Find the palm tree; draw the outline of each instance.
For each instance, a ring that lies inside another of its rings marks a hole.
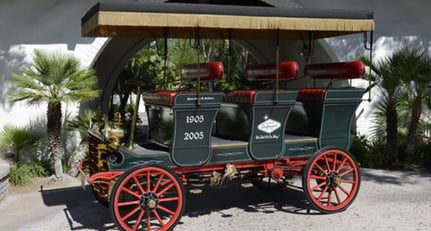
[[[402,92],[402,88],[400,88],[401,80],[398,76],[394,75],[397,66],[395,57],[390,57],[385,59],[384,59],[377,63],[372,65],[369,59],[363,58],[361,59],[369,66],[371,66],[374,76],[375,81],[383,96],[377,107],[377,111],[374,119],[377,123],[375,128],[373,128],[374,137],[382,140],[381,132],[383,128],[385,131],[386,145],[384,150],[382,163],[384,168],[388,168],[392,167],[392,163],[396,160],[398,153],[398,119],[397,106],[399,103]],[[381,123],[382,118],[384,122]]]
[[[71,120],[66,120],[66,129],[80,132],[79,133],[82,138],[79,145],[71,155],[68,161],[68,165],[69,167],[67,173],[71,176],[75,176],[79,173],[77,167],[80,162],[85,159],[87,153],[89,149],[89,136],[87,132],[90,127],[91,122],[93,118],[96,114],[96,112],[89,110],[85,110],[84,113]]]
[[[426,101],[431,95],[431,89],[429,88],[429,84],[431,76],[431,59],[426,50],[418,48],[409,48],[405,47],[395,54],[398,61],[398,66],[396,75],[402,79],[404,83],[406,95],[405,96],[411,106],[410,119],[407,131],[407,145],[405,151],[406,156],[405,163],[405,169],[409,168],[410,164],[412,164],[414,154],[415,154],[418,135],[418,130],[420,118]]]
[[[23,67],[20,74],[12,74],[13,79],[12,83],[17,89],[15,93],[9,95],[12,102],[25,101],[31,105],[38,105],[42,103],[47,103],[47,143],[52,166],[55,172],[55,176],[60,179],[63,175],[62,164],[62,159],[64,155],[61,138],[62,114],[62,103],[66,103],[87,101],[96,98],[99,94],[99,90],[95,89],[97,83],[97,79],[93,70],[80,67],[78,60],[71,56],[58,53],[49,53],[39,50],[35,50],[35,56],[31,65]]]

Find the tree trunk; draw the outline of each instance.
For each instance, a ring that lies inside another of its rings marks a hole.
[[[422,109],[422,99],[421,95],[419,95],[414,99],[413,103],[411,116],[411,120],[408,128],[407,145],[405,151],[406,156],[404,168],[409,169],[411,164],[413,163],[413,158],[416,150],[417,136],[417,131],[419,123],[419,121]]]
[[[55,176],[60,179],[63,175],[62,163],[62,159],[64,154],[62,146],[61,133],[61,121],[62,115],[61,106],[61,102],[48,102],[47,121],[47,138],[49,154],[51,160],[52,168],[55,172]]]
[[[89,149],[89,146],[88,139],[83,139],[78,147],[72,154],[69,159],[69,166],[67,174],[73,177],[76,177],[78,173],[78,171],[77,167],[80,162],[84,160]]]
[[[393,101],[389,100],[386,107],[386,114],[387,112],[386,119],[386,126],[387,140],[385,149],[383,155],[383,168],[391,168],[394,166],[392,165],[398,154],[398,148],[397,150],[398,144],[398,127],[397,123],[398,117],[395,105]]]

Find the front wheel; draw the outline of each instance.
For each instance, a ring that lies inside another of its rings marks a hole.
[[[323,149],[310,158],[304,168],[302,183],[303,185],[303,189],[308,200],[314,208],[324,213],[333,213],[345,210],[354,200],[359,190],[360,182],[359,166],[352,155],[339,149]]]
[[[148,231],[157,230],[169,230],[173,228],[181,218],[185,206],[184,189],[176,174],[170,169],[164,166],[153,164],[134,167],[122,174],[114,186],[111,194],[110,203],[110,209],[111,215],[115,223],[120,230],[144,230]]]

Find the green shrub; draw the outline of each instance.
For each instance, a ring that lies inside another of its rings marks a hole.
[[[416,154],[414,159],[414,163],[417,163],[419,166],[431,171],[431,142],[427,141],[419,141],[417,145]]]
[[[386,144],[384,141],[380,140],[374,140],[370,142],[370,149],[369,160],[370,166],[367,167],[371,168],[381,168],[382,166],[383,155],[385,148]]]
[[[31,183],[33,177],[31,175],[28,168],[19,167],[15,166],[13,166],[10,168],[9,177],[9,183],[15,186],[23,186]]]
[[[23,167],[28,168],[30,173],[32,177],[46,177],[51,175],[54,173],[50,170],[50,166],[49,161],[45,160],[40,160],[42,161],[36,160],[32,160],[32,161],[23,165]]]
[[[368,140],[365,136],[357,136],[354,141],[351,147],[350,152],[355,156],[357,161],[361,164],[361,167],[370,168],[381,168],[382,155],[385,147],[385,143],[381,141],[377,140],[371,140],[373,141]]]
[[[32,179],[35,177],[46,177],[52,174],[52,173],[49,169],[49,163],[46,161],[31,160],[33,161],[21,165],[20,167],[16,166],[12,166],[10,170],[9,177],[9,181],[12,185],[19,186],[23,186],[31,183]]]
[[[41,137],[40,135],[32,131],[27,127],[21,127],[8,124],[3,127],[2,133],[1,131],[0,136],[0,146],[2,149],[14,152],[17,163],[20,164],[20,155],[22,150],[26,148],[33,148],[37,147],[40,143]]]
[[[357,161],[360,163],[362,167],[369,167],[370,164],[369,159],[369,149],[370,151],[369,143],[365,136],[359,136],[355,137],[354,141],[350,149],[350,152],[355,156]]]

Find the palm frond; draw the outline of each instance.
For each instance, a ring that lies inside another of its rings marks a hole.
[[[10,100],[14,102],[26,100],[30,104],[38,104],[44,102],[51,102],[55,101],[62,102],[68,102],[87,101],[95,98],[100,94],[100,90],[96,89],[97,85],[97,79],[94,70],[80,67],[78,60],[72,56],[58,53],[49,53],[39,50],[35,50],[35,56],[32,65],[24,66],[21,70],[21,74],[12,74],[12,79],[11,83],[18,89],[15,92],[9,95]]]

